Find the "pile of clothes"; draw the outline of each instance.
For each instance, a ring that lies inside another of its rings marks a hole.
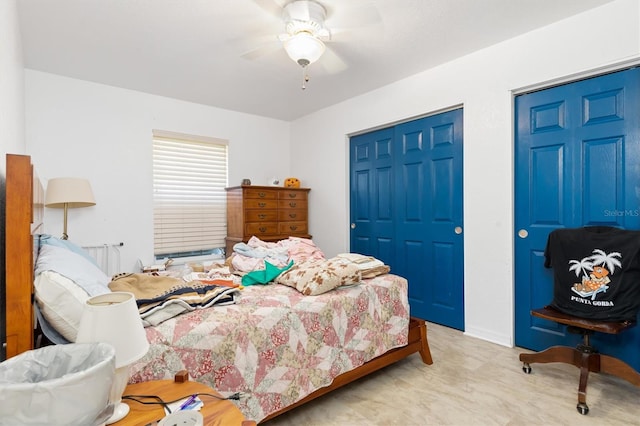
[[[265,284],[272,282],[292,287],[306,295],[318,295],[336,288],[359,284],[363,278],[372,278],[378,275],[389,273],[390,268],[381,261],[370,256],[352,253],[344,253],[332,258],[327,259],[322,251],[309,239],[293,237],[276,242],[265,242],[253,236],[247,243],[239,243],[234,246],[234,252],[227,262],[235,274],[242,275],[242,285]]]

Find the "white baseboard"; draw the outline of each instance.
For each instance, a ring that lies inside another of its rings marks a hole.
[[[509,347],[513,347],[513,340],[512,336],[493,332],[493,331],[481,328],[466,327],[464,334],[468,336],[478,338],[484,340],[503,346]]]

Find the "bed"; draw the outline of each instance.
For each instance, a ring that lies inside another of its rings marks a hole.
[[[432,363],[424,320],[409,317],[406,279],[392,274],[385,274],[315,296],[306,296],[296,289],[279,284],[257,285],[244,288],[236,303],[191,311],[146,328],[150,349],[146,356],[131,367],[131,382],[171,378],[179,370],[186,369],[194,380],[204,383],[222,393],[242,392],[243,397],[237,404],[247,418],[263,422],[417,352],[426,364]],[[38,252],[37,235],[41,230],[42,208],[42,189],[28,156],[7,155],[6,198],[6,231],[7,358],[34,347],[34,284],[34,265]],[[15,321],[26,317],[30,321]]]

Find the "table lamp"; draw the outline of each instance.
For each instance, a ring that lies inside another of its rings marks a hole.
[[[88,180],[79,178],[53,178],[48,181],[45,198],[45,206],[52,208],[64,208],[64,229],[62,239],[67,239],[67,222],[68,208],[90,207],[96,204],[90,184]]]
[[[123,403],[121,398],[129,378],[129,365],[145,356],[149,346],[133,293],[124,292],[112,292],[89,298],[85,303],[77,335],[76,342],[102,342],[110,344],[115,348],[115,377],[111,390],[109,403],[114,405],[114,414],[107,420],[106,424],[114,423],[126,416],[129,411],[129,406]]]

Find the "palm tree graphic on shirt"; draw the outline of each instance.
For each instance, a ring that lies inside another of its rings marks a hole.
[[[611,281],[608,275],[613,275],[617,267],[621,267],[621,254],[618,252],[607,253],[600,249],[594,249],[591,255],[579,260],[569,260],[569,271],[573,271],[577,277],[581,277],[581,282],[573,284],[572,291],[583,297],[590,297],[593,301],[599,292],[605,292],[609,287],[608,285]]]

